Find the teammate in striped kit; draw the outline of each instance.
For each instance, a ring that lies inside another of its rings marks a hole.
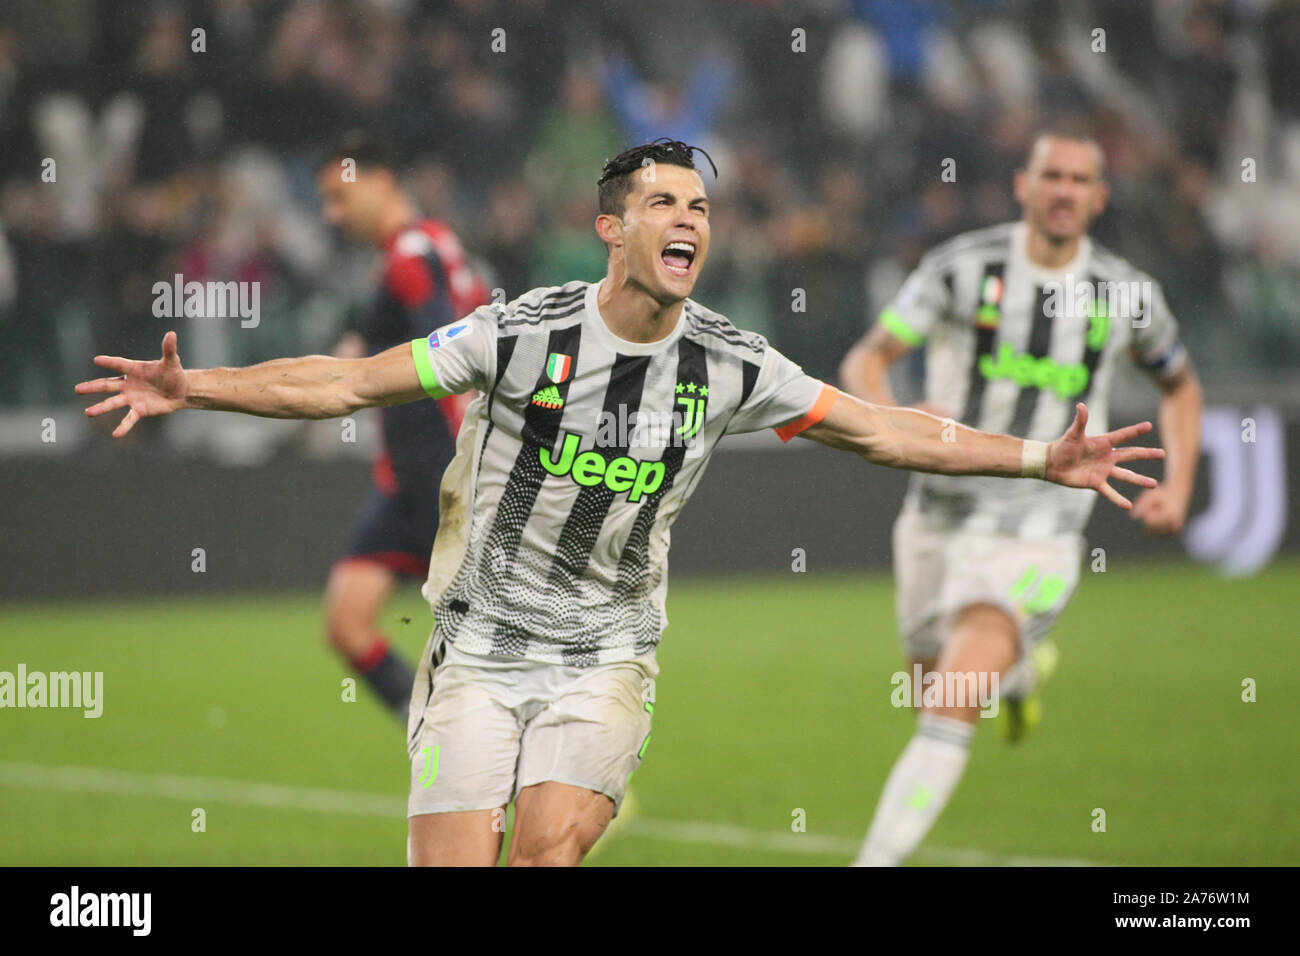
[[[517,817],[508,859],[515,864],[578,864],[608,824],[646,747],[654,704],[655,650],[663,629],[669,530],[724,435],[773,427],[784,440],[799,434],[885,465],[946,473],[1031,477],[1101,492],[1126,505],[1107,479],[1155,485],[1119,463],[1162,456],[1160,449],[1116,446],[1150,430],[1149,422],[1086,439],[1084,408],[1065,435],[1049,444],[947,426],[922,411],[871,406],[806,375],[766,342],[687,298],[706,261],[710,239],[708,200],[690,146],[665,140],[629,150],[605,164],[595,225],[610,254],[605,279],[534,290],[506,305],[487,307],[373,358],[350,360],[313,356],[236,369],[183,370],[172,332],[163,339],[163,359],[145,363],[98,355],[95,362],[122,375],[80,384],[78,392],[119,392],[87,410],[92,416],[130,406],[114,435],[124,435],[140,417],[189,408],[234,410],[266,416],[319,418],[477,389],[440,489],[440,522],[425,590],[436,620],[411,698],[409,860],[415,864],[493,864],[500,854],[505,806],[514,798]]]
[[[1036,140],[1025,169],[1016,174],[1015,188],[1024,219],[957,236],[927,254],[867,336],[845,357],[840,376],[846,390],[869,402],[893,405],[886,370],[910,349],[926,343],[924,409],[974,427],[1036,440],[1055,435],[1071,419],[1075,402],[1087,402],[1091,431],[1105,430],[1108,394],[1122,355],[1149,372],[1159,386],[1161,435],[1169,450],[1165,482],[1143,493],[1131,513],[1156,534],[1178,532],[1186,515],[1198,452],[1200,392],[1159,284],[1086,236],[1107,198],[1100,147],[1090,139],[1047,133]],[[1041,642],[1076,588],[1084,544],[1082,534],[1096,497],[1086,491],[1037,483],[920,474],[914,475],[893,535],[898,621],[910,667],[944,675],[943,688],[958,688],[958,674],[1001,675],[998,720],[1014,740],[1036,719],[1035,660],[1050,661]],[[964,770],[979,711],[973,700],[927,701],[914,736],[887,780],[858,864],[895,865],[913,850],[937,818]]]
[[[374,486],[357,515],[344,555],[332,566],[325,593],[326,637],[393,712],[405,718],[414,672],[379,630],[379,617],[400,575],[424,579],[438,522],[437,499],[432,493],[453,455],[455,438],[465,407],[461,396],[450,396],[437,402],[422,402],[381,409],[382,449],[372,468]],[[447,324],[489,301],[487,288],[468,263],[457,237],[445,223],[420,217],[413,202],[399,185],[391,158],[378,140],[359,130],[346,135],[321,166],[316,180],[326,220],[352,237],[380,248],[384,258],[379,287],[358,332],[344,336],[334,354],[344,358],[378,354],[432,327]]]

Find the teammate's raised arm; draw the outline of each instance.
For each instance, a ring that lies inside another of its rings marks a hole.
[[[1132,504],[1107,483],[1112,478],[1148,488],[1156,486],[1156,480],[1119,466],[1119,462],[1163,458],[1163,449],[1147,447],[1115,447],[1151,430],[1151,422],[1143,422],[1096,436],[1086,436],[1087,408],[1077,403],[1075,419],[1062,437],[1050,443],[1028,441],[1006,435],[984,432],[914,409],[869,404],[841,392],[823,418],[799,434],[835,448],[855,451],[871,462],[897,468],[952,475],[987,475],[1003,477],[1036,477],[1069,487],[1093,488],[1124,510]]]
[[[898,404],[889,386],[888,372],[890,367],[910,351],[913,346],[894,335],[883,323],[878,323],[849,350],[839,367],[839,377],[842,390],[866,402],[892,406]]]
[[[1199,452],[1203,395],[1196,375],[1189,363],[1178,374],[1159,381],[1161,394],[1158,413],[1162,443],[1169,449],[1163,478],[1159,485],[1145,492],[1136,500],[1132,517],[1143,522],[1151,534],[1177,534],[1184,527],[1193,489]]]
[[[398,346],[369,358],[341,359],[318,355],[273,360],[248,367],[187,370],[180,363],[175,332],[165,334],[160,360],[138,361],[103,354],[94,358],[95,364],[120,374],[79,383],[74,390],[79,394],[113,392],[117,393],[85,410],[92,418],[124,407],[129,410],[112,434],[122,438],[140,418],[165,415],[183,408],[229,411],[274,418],[321,419],[342,416],[362,408],[398,404],[428,397],[409,344]]]
[[[1135,326],[1129,354],[1136,365],[1149,375],[1160,391],[1158,418],[1162,443],[1169,449],[1163,479],[1158,486],[1143,493],[1136,501],[1131,517],[1144,523],[1149,532],[1155,534],[1176,534],[1183,529],[1194,485],[1199,449],[1203,395],[1189,357],[1179,338],[1178,327],[1159,284],[1151,281],[1146,324]]]
[[[952,288],[944,278],[933,254],[923,258],[870,329],[847,353],[838,370],[841,389],[864,401],[884,405],[898,404],[890,388],[888,375],[890,367],[911,350],[923,344],[934,330],[949,317],[952,310]],[[941,417],[947,414],[947,410],[925,403],[915,406]]]

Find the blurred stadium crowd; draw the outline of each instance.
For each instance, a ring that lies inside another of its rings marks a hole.
[[[1105,146],[1113,203],[1094,234],[1161,280],[1206,379],[1280,372],[1300,359],[1300,68],[1300,3],[1293,0],[965,0],[736,0],[578,3],[555,0],[174,0],[34,0],[0,7],[0,405],[64,402],[95,351],[151,357],[171,320],[152,316],[152,284],[172,278],[260,281],[261,319],[255,335],[232,320],[184,319],[181,353],[191,365],[238,363],[329,348],[366,305],[374,252],[350,246],[321,223],[312,177],[323,150],[347,128],[369,126],[398,148],[408,187],[426,213],[451,222],[490,281],[510,298],[533,286],[602,275],[605,252],[591,229],[602,162],[625,146],[664,135],[705,146],[716,161],[713,253],[694,297],[769,337],[813,374],[832,378],[839,359],[926,247],[958,231],[1018,216],[1010,184],[1036,124],[1048,118],[1086,124]],[[44,158],[56,158],[56,183],[41,180]],[[943,160],[955,159],[956,182],[941,181]],[[792,311],[794,289],[805,290],[807,310]]]

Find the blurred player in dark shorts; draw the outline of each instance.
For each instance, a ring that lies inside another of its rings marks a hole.
[[[377,623],[399,575],[424,580],[438,523],[438,486],[452,455],[467,396],[381,408],[383,442],[373,467],[374,486],[357,515],[344,555],[332,567],[325,595],[327,637],[401,721],[406,719],[414,676],[411,666],[391,647]],[[372,244],[384,252],[383,272],[374,300],[357,333],[346,333],[335,352],[342,357],[372,355],[427,334],[488,302],[488,289],[468,264],[456,235],[443,223],[422,217],[397,181],[393,163],[378,142],[360,131],[348,134],[324,160],[316,178],[326,220],[352,238]]]

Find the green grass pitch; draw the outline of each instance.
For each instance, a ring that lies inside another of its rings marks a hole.
[[[0,709],[0,863],[40,865],[404,864],[406,766],[402,729],[359,686],[355,704],[342,701],[344,668],[321,644],[318,595],[288,595],[9,605],[0,610],[0,669],[104,671],[104,713],[96,720],[70,710]],[[1190,564],[1121,567],[1086,576],[1055,634],[1063,659],[1044,697],[1044,723],[1021,746],[1010,747],[983,721],[966,777],[915,862],[1086,861],[1105,864],[1293,864],[1300,860],[1300,815],[1294,788],[1300,732],[1300,655],[1295,654],[1298,562],[1288,558],[1250,580],[1224,580]],[[847,863],[869,820],[886,773],[912,731],[913,714],[891,707],[889,676],[903,666],[893,628],[892,582],[887,575],[790,574],[781,577],[676,580],[671,588],[651,744],[632,782],[637,808],[589,861],[594,865],[647,864],[834,865]],[[430,616],[414,590],[401,593],[385,613],[386,630],[413,658],[423,646]],[[1241,700],[1245,678],[1257,681],[1257,701]],[[190,827],[196,806],[207,814],[204,833]],[[1092,831],[1095,807],[1106,812],[1106,832]]]

